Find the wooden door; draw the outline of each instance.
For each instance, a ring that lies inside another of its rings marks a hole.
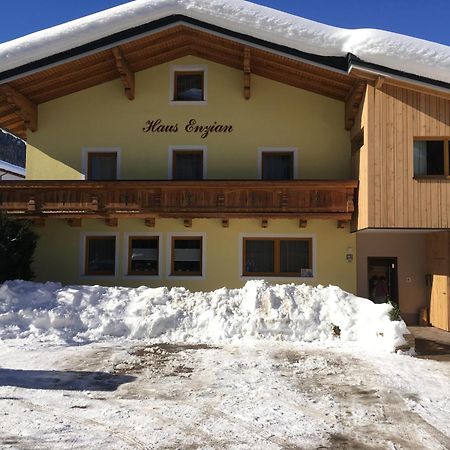
[[[428,274],[427,278],[431,283],[429,292],[430,298],[430,324],[435,327],[448,331],[450,331],[450,292],[449,288],[450,276],[450,232],[437,232],[427,235],[427,260]]]

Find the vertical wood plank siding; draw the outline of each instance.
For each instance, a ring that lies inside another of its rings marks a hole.
[[[442,178],[413,179],[413,137],[450,137],[450,100],[391,85],[385,83],[380,90],[368,84],[366,91],[360,117],[357,118],[352,134],[364,126],[364,143],[357,158],[353,156],[353,172],[359,174],[360,184],[358,204],[358,218],[354,228],[358,229],[371,228],[450,228],[450,179]]]

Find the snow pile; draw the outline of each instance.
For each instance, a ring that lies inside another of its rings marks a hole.
[[[333,27],[241,0],[138,0],[29,35],[0,45],[0,63],[3,71],[65,51],[125,30],[173,15],[182,15],[237,32],[242,33],[302,51],[325,56],[346,56],[350,52],[364,61],[398,70],[450,83],[450,47],[415,38],[384,31],[371,29],[360,29],[352,30]]]
[[[97,341],[109,336],[136,339],[155,339],[166,342],[185,342],[220,343],[249,338],[270,338],[289,341],[327,341],[339,339],[343,341],[354,341],[370,349],[392,351],[396,346],[404,343],[403,334],[408,332],[403,321],[394,322],[389,319],[390,305],[375,305],[369,300],[356,297],[334,286],[280,285],[270,285],[264,281],[250,281],[241,289],[222,289],[205,293],[192,293],[184,288],[136,288],[85,286],[62,286],[58,283],[41,284],[21,281],[9,281],[0,286],[0,339],[35,337],[68,342],[80,342]]]

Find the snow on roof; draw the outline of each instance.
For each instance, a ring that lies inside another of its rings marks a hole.
[[[1,44],[0,45],[0,67],[3,72],[43,58],[66,51],[113,34],[173,15],[182,15],[230,30],[308,53],[324,56],[345,56],[349,53],[368,63],[379,65],[392,69],[444,82],[450,84],[450,47],[444,45],[385,31],[370,29],[361,29],[349,30],[326,25],[242,0],[138,0]]]

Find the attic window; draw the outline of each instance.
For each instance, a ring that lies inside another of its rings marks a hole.
[[[204,103],[206,100],[206,68],[198,66],[181,66],[172,68],[171,75],[171,96],[170,100],[175,103],[183,104]]]

